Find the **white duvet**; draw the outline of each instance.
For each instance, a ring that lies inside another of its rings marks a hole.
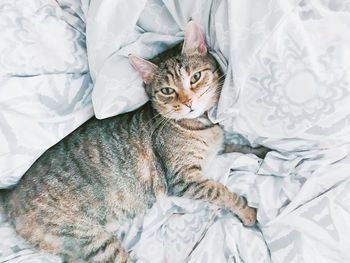
[[[211,51],[227,75],[218,107],[211,112],[212,120],[221,124],[229,132],[243,135],[231,135],[230,140],[241,143],[262,144],[273,150],[262,160],[253,155],[235,153],[218,156],[206,175],[225,184],[231,189],[247,196],[250,204],[258,208],[259,225],[246,229],[232,214],[202,202],[177,198],[165,198],[156,203],[143,220],[137,219],[117,234],[138,262],[214,262],[341,263],[350,262],[350,137],[350,28],[350,0],[265,0],[261,1],[247,0],[157,0],[81,1],[21,0],[1,0],[0,5],[0,149],[0,187],[6,187],[17,182],[23,173],[41,153],[92,115],[90,74],[93,81],[92,97],[93,107],[96,117],[103,118],[133,110],[147,101],[140,80],[127,62],[127,54],[132,53],[148,58],[181,41],[183,28],[190,19],[200,22]],[[59,262],[57,258],[36,253],[18,239],[4,218],[0,216],[0,262]]]

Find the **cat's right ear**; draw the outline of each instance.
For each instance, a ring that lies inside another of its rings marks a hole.
[[[132,54],[130,54],[128,55],[129,61],[130,63],[139,74],[145,84],[150,84],[153,80],[156,72],[158,68],[156,65],[148,61],[136,56]]]
[[[194,21],[190,21],[186,26],[184,34],[184,41],[182,50],[182,54],[189,56],[194,55],[198,55],[205,56],[207,53],[207,49],[204,38],[201,31],[199,24],[195,23]]]

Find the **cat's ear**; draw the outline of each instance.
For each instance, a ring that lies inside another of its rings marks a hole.
[[[184,36],[184,42],[182,50],[182,54],[189,56],[197,54],[203,56],[207,54],[207,48],[201,31],[200,26],[196,23],[192,21],[190,21],[186,26]]]
[[[156,65],[148,61],[136,56],[132,54],[129,54],[128,58],[130,63],[139,74],[145,84],[150,84],[153,80],[156,72],[158,68]]]

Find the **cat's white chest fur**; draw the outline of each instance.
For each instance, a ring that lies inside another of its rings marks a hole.
[[[222,129],[218,126],[216,126],[206,131],[207,133],[202,135],[206,136],[204,138],[208,144],[207,151],[207,153],[201,165],[203,175],[209,178],[211,178],[212,169],[214,164],[214,161],[219,152],[223,150],[224,144],[223,145],[224,139],[224,133]]]
[[[217,125],[209,129],[204,130],[201,135],[208,145],[207,150],[206,158],[204,160],[203,164],[204,166],[210,164],[210,163],[218,153],[219,152],[223,149],[223,145],[224,135],[223,130]]]

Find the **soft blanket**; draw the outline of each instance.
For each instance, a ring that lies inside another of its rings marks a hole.
[[[350,261],[349,241],[350,231],[350,88],[349,84],[350,62],[350,0],[266,0],[262,1],[246,0],[148,0],[90,1],[89,5],[78,1],[63,1],[37,0],[31,5],[36,14],[46,6],[54,6],[45,18],[58,11],[70,30],[80,29],[79,25],[86,24],[86,40],[89,68],[93,83],[92,100],[96,117],[103,118],[135,109],[147,100],[141,85],[141,81],[128,63],[127,56],[131,52],[148,59],[182,40],[184,26],[191,19],[201,24],[211,51],[227,74],[219,104],[211,113],[211,119],[221,124],[229,134],[227,140],[253,145],[260,144],[273,149],[263,160],[255,156],[236,153],[219,155],[205,175],[225,184],[231,189],[246,196],[250,204],[258,208],[258,226],[250,228],[243,227],[236,217],[218,208],[202,202],[177,198],[165,198],[156,203],[143,220],[137,218],[117,234],[138,262],[268,262],[303,263],[314,262],[341,263]],[[13,262],[57,262],[58,258],[35,253],[15,237],[12,229],[3,221],[0,230],[0,261]],[[23,139],[18,120],[9,125],[0,123],[5,135],[12,131]],[[4,182],[16,183],[25,169],[0,175]],[[87,114],[65,130],[35,153],[39,154],[51,143],[73,130],[77,123],[82,123]],[[13,4],[21,1],[6,1],[6,10],[21,10]],[[70,43],[84,47],[85,37],[71,39]],[[0,99],[6,101],[12,93],[2,84],[1,89],[4,95]],[[33,140],[21,141],[20,146],[32,149]],[[71,111],[66,111],[61,115],[54,113],[50,116],[79,116]],[[75,75],[68,71],[58,71],[64,78]],[[89,94],[89,86],[64,84],[68,86],[80,87]],[[32,26],[28,25],[25,36],[33,36]],[[4,141],[13,146],[14,137],[7,136]],[[7,160],[16,161],[18,156],[9,154]],[[6,81],[12,81],[12,74],[5,74]],[[55,107],[53,101],[46,100],[49,107]],[[80,74],[86,74],[87,62],[82,60],[86,68]],[[83,108],[88,109],[92,105],[87,102]],[[57,92],[50,96],[61,98]],[[77,99],[71,105],[80,105]],[[69,57],[74,57],[79,47]],[[22,24],[17,25],[13,28],[22,28]],[[58,62],[57,58],[46,61]],[[60,38],[69,36],[64,32]],[[33,155],[26,165],[34,160]],[[18,17],[27,15],[19,12]],[[41,71],[39,77],[46,77]],[[52,128],[48,131],[61,130]]]

